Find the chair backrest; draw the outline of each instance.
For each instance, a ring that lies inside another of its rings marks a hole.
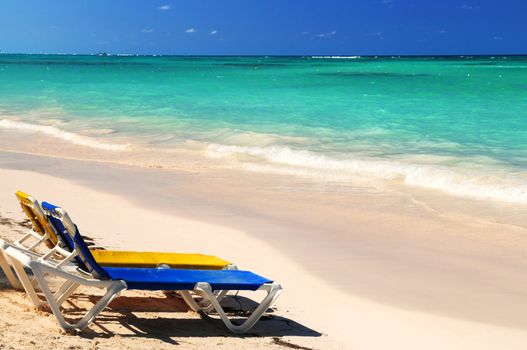
[[[109,276],[100,265],[98,265],[78,229],[65,210],[60,207],[54,205],[47,202],[41,202],[42,208],[45,214],[56,229],[63,235],[68,237],[68,240],[77,253],[77,256],[80,268],[89,273],[94,277],[98,279],[109,279]]]
[[[21,191],[17,191],[15,194],[23,210],[26,215],[30,220],[34,231],[39,234],[43,236],[47,235],[48,239],[44,242],[50,249],[56,246],[58,242],[57,236],[53,229],[49,224],[38,202],[31,196]]]

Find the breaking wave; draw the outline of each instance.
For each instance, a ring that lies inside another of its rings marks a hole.
[[[480,170],[441,165],[408,163],[387,159],[372,159],[356,157],[349,157],[342,159],[304,150],[295,150],[285,146],[258,147],[214,144],[210,144],[207,150],[210,157],[221,158],[238,155],[254,157],[278,166],[283,166],[283,173],[291,173],[291,167],[297,167],[302,175],[306,175],[306,169],[311,171],[316,177],[321,172],[331,172],[339,177],[368,176],[389,180],[399,180],[408,185],[443,191],[452,195],[484,200],[492,200],[520,204],[527,204],[527,173],[508,174],[484,173]]]
[[[2,119],[0,122],[0,128],[42,133],[73,144],[98,149],[117,152],[126,150],[129,146],[129,144],[119,144],[105,143],[95,138],[84,136],[71,132],[62,130],[54,126],[46,125],[34,124],[18,121],[14,121],[6,119]]]

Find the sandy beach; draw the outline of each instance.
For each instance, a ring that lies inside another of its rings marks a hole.
[[[33,310],[24,294],[7,288],[4,279],[1,288],[2,328],[0,343],[5,348],[30,348],[35,338],[50,347],[87,349],[125,349],[170,348],[175,344],[182,348],[253,348],[342,349],[522,349],[527,339],[526,302],[527,284],[522,279],[526,267],[527,231],[524,219],[516,214],[513,219],[457,214],[464,201],[452,200],[451,211],[419,201],[418,194],[414,197],[368,193],[345,199],[330,185],[319,191],[307,182],[292,188],[292,182],[269,176],[252,177],[239,173],[191,172],[141,168],[98,162],[46,157],[5,151],[0,154],[0,196],[1,234],[8,239],[20,233],[23,217],[13,194],[18,188],[68,209],[83,233],[105,248],[153,251],[197,252],[216,255],[280,282],[285,290],[270,314],[245,336],[233,336],[226,331],[218,320],[202,320],[177,299],[153,293],[154,302],[147,302],[144,293],[129,292],[115,301],[99,320],[81,335],[62,334],[51,313]],[[82,305],[93,291],[81,289],[72,302]]]
[[[234,349],[361,350],[527,350],[527,32],[524,27],[527,1],[276,1],[103,1],[12,1],[1,2],[0,20],[0,350],[64,349],[77,350]]]

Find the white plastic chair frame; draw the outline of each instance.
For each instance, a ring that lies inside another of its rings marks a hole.
[[[73,329],[82,330],[88,326],[106,306],[124,290],[128,289],[126,282],[121,280],[99,280],[80,272],[76,273],[64,270],[65,262],[74,256],[67,257],[59,265],[51,264],[45,259],[36,257],[27,251],[11,246],[5,250],[6,254],[22,266],[31,268],[53,313],[64,330]],[[212,306],[202,307],[194,300],[188,291],[179,291],[194,311],[205,313],[215,310],[227,328],[234,333],[244,333],[252,327],[282,292],[281,286],[275,282],[263,284],[258,290],[265,291],[267,294],[260,304],[241,325],[233,324],[218,301],[227,293],[222,291],[218,297],[213,293],[210,284],[203,282],[198,282],[194,287],[193,291],[204,298]],[[107,291],[104,295],[77,323],[67,322],[59,307],[73,292],[80,285],[103,288]],[[47,274],[67,280],[54,294],[45,278]]]

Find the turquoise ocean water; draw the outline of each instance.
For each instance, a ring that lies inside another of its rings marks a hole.
[[[199,144],[206,157],[219,158],[238,157],[241,165],[259,165],[259,169],[347,179],[357,176],[369,176],[443,191],[454,195],[523,204],[527,204],[527,57],[311,57],[182,57],[19,55],[0,55],[0,129],[39,133],[83,146],[115,152],[133,152],[135,143],[144,147],[164,149]]]

